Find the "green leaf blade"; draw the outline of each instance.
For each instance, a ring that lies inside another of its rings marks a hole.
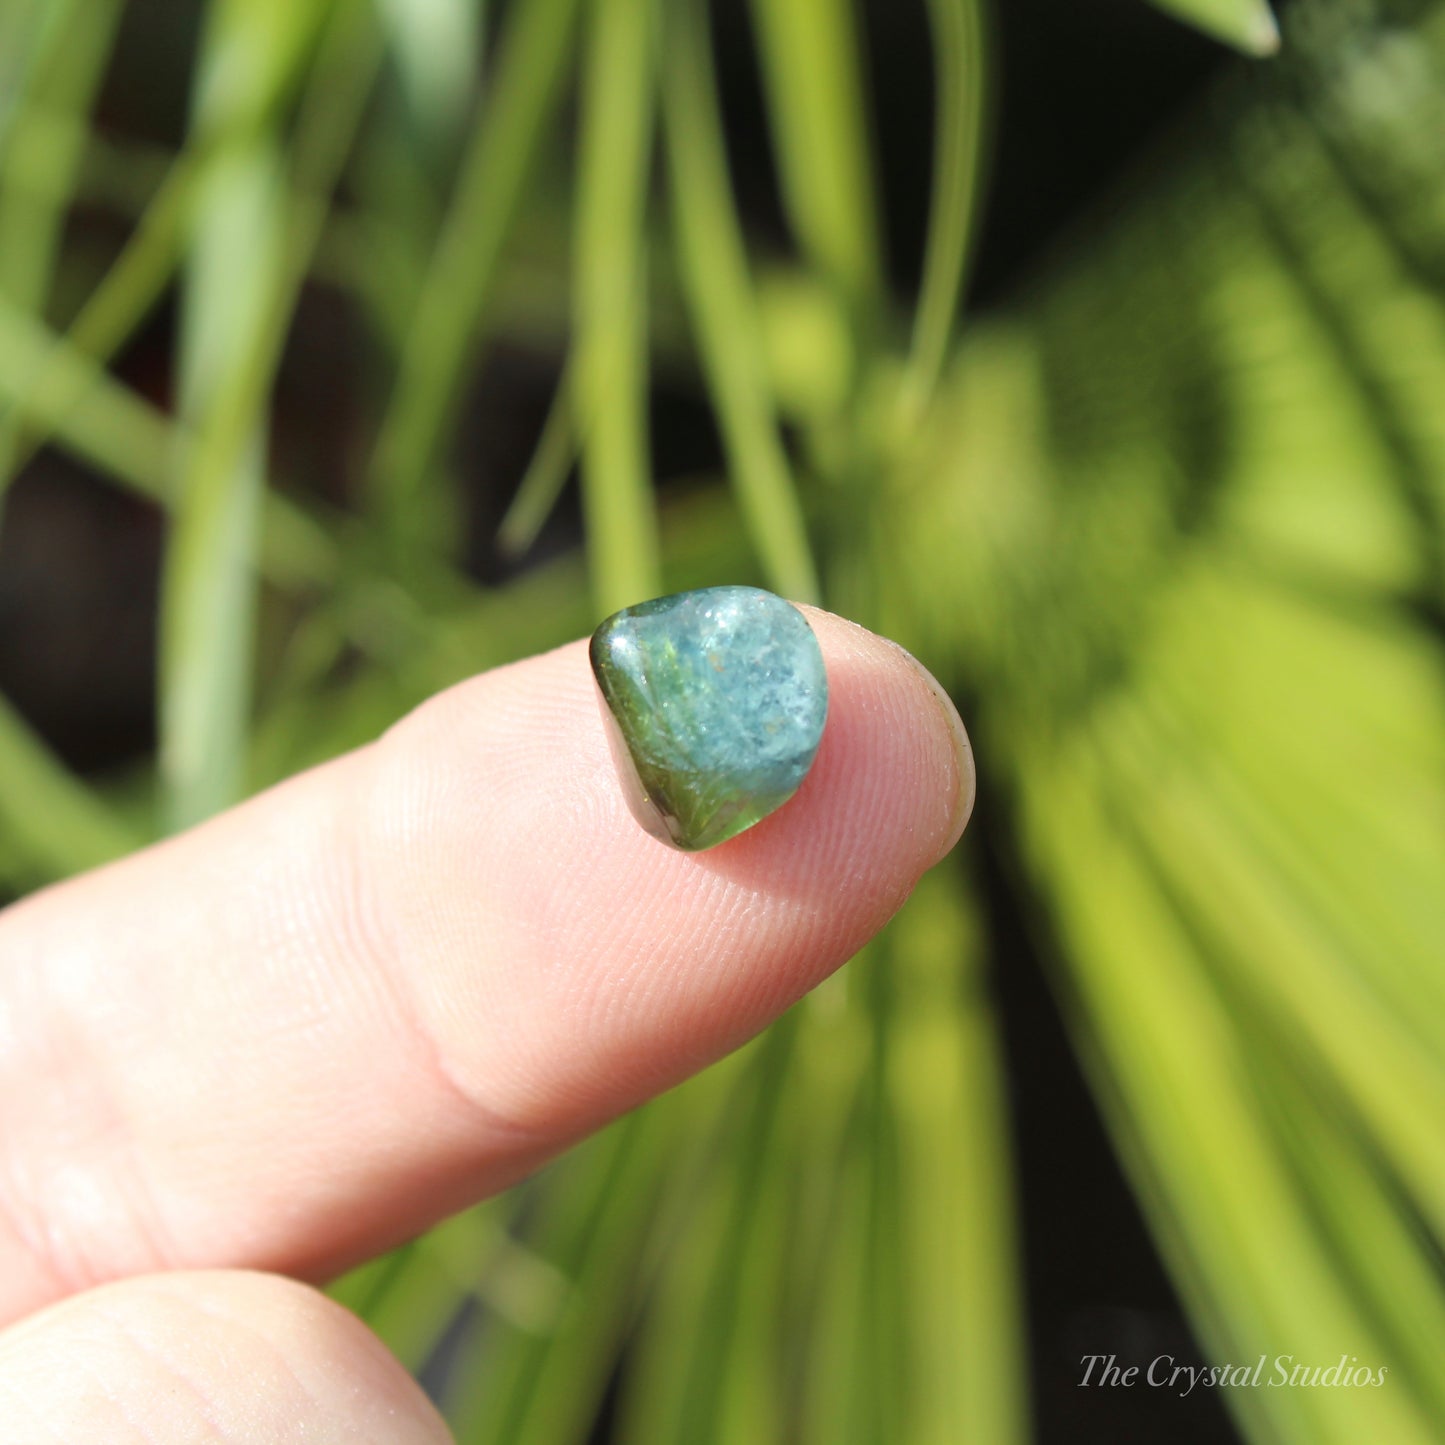
[[[1280,32],[1267,0],[1150,0],[1157,8],[1252,57],[1264,57],[1274,54],[1280,47]]]

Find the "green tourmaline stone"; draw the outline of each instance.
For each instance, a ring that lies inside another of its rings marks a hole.
[[[802,614],[788,602],[758,588],[727,586],[676,594],[624,609],[602,623],[591,640],[590,657],[605,707],[611,745],[634,813],[647,831],[681,849],[696,851],[717,845],[759,822],[793,796],[812,763],[821,738],[827,707],[827,678],[818,642]]]

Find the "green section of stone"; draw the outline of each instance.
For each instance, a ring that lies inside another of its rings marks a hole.
[[[625,609],[606,620],[592,637],[590,656],[605,707],[613,750],[634,813],[648,831],[679,848],[695,852],[728,840],[773,812],[794,794],[814,759],[827,715],[827,678],[817,640],[799,610],[769,592],[747,587],[718,587],[662,598]]]

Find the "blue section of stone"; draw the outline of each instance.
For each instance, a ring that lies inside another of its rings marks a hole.
[[[827,710],[827,678],[817,641],[802,614],[788,602],[757,588],[728,586],[678,594],[627,608],[604,623],[593,638],[592,659],[601,689],[631,761],[644,806],[656,810],[656,818],[638,814],[649,827],[683,848],[708,848],[760,820],[794,793],[814,760]]]

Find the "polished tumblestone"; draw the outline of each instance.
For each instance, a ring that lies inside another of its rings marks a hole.
[[[760,821],[792,797],[812,764],[821,738],[827,707],[827,677],[817,641],[804,616],[791,604],[761,589],[730,585],[677,594],[626,608],[604,621],[591,639],[590,658],[603,700],[612,748],[634,814],[649,832],[679,848],[695,852],[721,843]]]

